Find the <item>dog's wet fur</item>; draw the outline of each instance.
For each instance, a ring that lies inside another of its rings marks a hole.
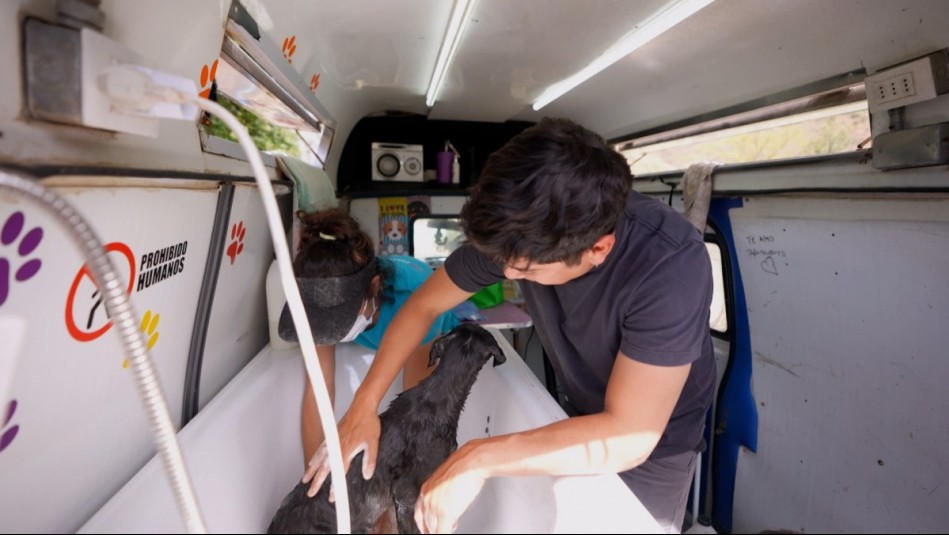
[[[420,533],[413,516],[421,486],[457,447],[457,429],[460,413],[481,368],[492,357],[495,365],[505,362],[505,357],[494,336],[481,326],[465,323],[434,341],[429,358],[429,366],[437,364],[434,372],[417,386],[400,394],[381,415],[381,432],[375,472],[370,480],[363,479],[361,472],[363,452],[354,457],[346,476],[350,498],[351,529],[352,533],[368,533],[385,509],[394,507],[399,533]],[[335,505],[328,500],[330,482],[328,477],[314,498],[307,497],[308,484],[298,483],[283,500],[268,529],[267,533],[337,533]]]

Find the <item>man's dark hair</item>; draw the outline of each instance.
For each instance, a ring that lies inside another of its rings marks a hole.
[[[601,136],[567,119],[546,118],[517,135],[489,157],[461,212],[462,227],[468,240],[475,248],[501,264],[520,259],[542,264],[562,261],[569,265],[577,265],[584,250],[591,248],[597,239],[614,231],[625,206],[632,184],[632,177],[627,161],[607,144]]]

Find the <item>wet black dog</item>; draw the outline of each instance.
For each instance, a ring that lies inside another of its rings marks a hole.
[[[482,327],[472,324],[462,324],[434,342],[429,357],[429,366],[439,363],[430,377],[398,396],[381,416],[381,433],[375,472],[370,480],[364,480],[361,474],[362,452],[354,458],[347,473],[351,515],[351,532],[366,533],[386,509],[394,507],[399,533],[420,533],[414,519],[414,510],[421,486],[457,447],[457,426],[461,411],[480,370],[486,361],[493,356],[495,366],[504,362],[505,356],[493,336]],[[305,495],[309,485],[299,484],[287,495],[272,520],[267,533],[337,533],[335,505],[328,501],[329,477],[312,499]]]

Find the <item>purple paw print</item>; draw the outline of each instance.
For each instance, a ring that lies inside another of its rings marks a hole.
[[[19,430],[19,425],[14,425],[8,429],[5,429],[15,413],[17,406],[17,401],[15,400],[10,401],[8,411],[3,426],[4,430],[0,436],[0,453],[13,441]]]
[[[0,230],[0,245],[7,246],[13,244],[20,236],[24,228],[25,218],[22,212],[18,211],[8,217]],[[0,305],[4,304],[9,294],[11,285],[10,276],[14,268],[14,256],[8,258],[5,249],[0,256]],[[16,250],[17,256],[21,258],[29,255],[36,249],[43,237],[43,229],[38,226],[30,230],[22,237]],[[15,271],[14,277],[16,281],[23,282],[34,276],[39,270],[41,266],[41,260],[37,258],[32,258],[21,264]]]

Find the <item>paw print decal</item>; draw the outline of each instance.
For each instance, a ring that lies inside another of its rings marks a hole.
[[[0,305],[4,304],[9,295],[12,283],[11,276],[17,282],[25,282],[34,276],[40,269],[42,262],[37,258],[23,260],[37,248],[43,238],[43,228],[36,226],[21,236],[26,218],[22,212],[18,211],[9,216],[0,229],[0,255]],[[19,243],[15,248],[11,247],[8,254],[6,247],[15,243],[19,238]]]
[[[199,96],[203,98],[210,98],[216,77],[216,70],[218,66],[218,61],[216,58],[212,63],[210,67],[207,65],[203,65],[200,76],[200,82],[203,89],[199,92]]]
[[[17,402],[15,399],[10,401],[5,419],[4,419],[2,435],[0,435],[0,452],[6,449],[14,439],[19,431],[19,425],[14,425],[8,428],[7,426],[12,419],[17,407]]]
[[[292,64],[292,57],[296,50],[295,39],[295,35],[285,38],[283,42],[282,47],[283,56]]]
[[[151,310],[147,310],[143,316],[140,326],[140,330],[144,333],[147,339],[146,349],[150,351],[157,341],[159,336],[157,329],[159,321],[160,315],[156,313],[153,316]],[[129,358],[123,360],[122,368],[128,368],[130,364]]]
[[[311,91],[315,91],[317,88],[319,84],[320,80],[320,75],[318,74],[314,74],[311,78],[309,87]]]
[[[244,246],[243,243],[246,231],[242,221],[233,225],[230,234],[231,242],[227,249],[226,253],[230,259],[232,265],[233,265],[237,257],[242,251]]]

